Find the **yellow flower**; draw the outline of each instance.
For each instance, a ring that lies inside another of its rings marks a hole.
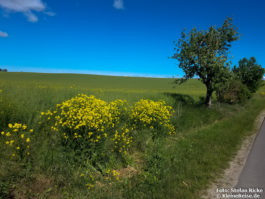
[[[27,155],[30,155],[29,151],[28,153],[27,151]]]
[[[11,128],[14,126],[10,123],[9,125],[8,123],[8,127]]]
[[[9,143],[9,141],[7,141],[4,143],[8,145]]]
[[[85,174],[81,173],[80,176],[81,177],[85,176]]]
[[[26,141],[27,143],[30,142],[30,138],[27,138]]]
[[[27,126],[25,124],[22,126],[23,130],[27,129]]]
[[[153,129],[157,127],[165,127],[167,128],[169,132],[174,131],[174,127],[171,123],[171,118],[174,112],[172,107],[170,106],[166,106],[164,101],[160,101],[156,102],[151,100],[147,100],[141,99],[143,100],[138,101],[132,109],[130,117],[135,123],[135,126],[138,125],[148,128],[148,127],[152,129]]]
[[[6,135],[8,137],[11,135],[10,132],[7,132]]]
[[[32,129],[30,129],[29,132],[31,133],[35,130]]]
[[[94,187],[95,186],[89,183],[85,185],[88,187],[86,188],[90,189]]]
[[[17,150],[21,149],[19,148],[21,147],[16,147]]]
[[[21,138],[24,139],[24,134],[21,134]]]
[[[0,133],[3,135],[6,133],[3,131]]]

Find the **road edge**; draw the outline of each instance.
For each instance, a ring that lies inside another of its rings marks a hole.
[[[255,122],[254,130],[249,134],[251,135],[246,136],[241,145],[239,149],[234,157],[229,163],[229,167],[223,171],[223,173],[220,178],[217,179],[213,182],[211,184],[208,189],[204,190],[201,195],[202,195],[202,198],[207,199],[217,199],[216,190],[218,188],[226,188],[231,189],[229,188],[235,187],[238,182],[239,177],[243,169],[250,151],[251,151],[252,146],[256,137],[258,134],[259,129],[264,119],[265,115],[265,110],[262,110],[261,112],[256,119]]]

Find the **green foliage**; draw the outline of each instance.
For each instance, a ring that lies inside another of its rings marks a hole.
[[[231,43],[239,38],[237,32],[235,28],[232,24],[232,18],[227,18],[222,26],[218,28],[211,26],[207,31],[200,30],[199,32],[195,27],[187,34],[183,31],[181,37],[176,44],[176,52],[172,58],[179,60],[179,67],[183,70],[185,74],[184,79],[194,78],[194,76],[198,76],[207,89],[206,104],[211,105],[211,98],[212,94],[216,89],[219,84],[227,81],[231,76],[229,68],[228,53],[229,48],[231,47]]]
[[[251,97],[251,94],[247,87],[238,80],[232,80],[227,83],[219,87],[216,92],[217,98],[218,101],[221,102],[232,104],[244,102],[245,101]]]
[[[11,100],[6,99],[6,97],[2,96],[1,91],[0,89],[0,129],[4,129],[11,121],[15,117],[16,113],[16,108],[14,104],[13,104]]]
[[[238,67],[234,66],[233,71],[237,79],[241,80],[243,84],[245,84],[252,93],[256,92],[257,90],[261,85],[263,77],[265,72],[264,68],[262,68],[262,66],[257,64],[256,61],[255,57],[251,57],[249,60],[246,58],[241,59],[239,62],[239,63]]]
[[[3,183],[0,179],[0,199],[5,199],[9,197],[9,191],[10,187],[8,183],[7,185],[7,183],[3,181]]]

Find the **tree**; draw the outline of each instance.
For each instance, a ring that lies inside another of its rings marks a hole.
[[[243,58],[243,59],[239,61],[239,63],[238,67],[234,66],[233,71],[237,79],[238,78],[244,84],[245,84],[252,93],[256,92],[256,91],[259,87],[261,84],[265,71],[261,66],[256,63],[256,61],[255,57],[252,57],[248,60],[247,58]]]
[[[238,33],[235,28],[232,24],[232,18],[227,18],[221,27],[217,28],[215,26],[211,26],[207,31],[202,30],[198,31],[195,27],[187,34],[183,31],[180,39],[175,43],[175,47],[176,53],[171,57],[179,61],[179,67],[184,71],[185,75],[183,81],[197,76],[207,88],[206,99],[205,103],[210,107],[211,103],[212,94],[220,84],[230,78],[231,74],[229,66],[231,63],[228,59],[228,51],[231,46],[231,43],[239,38]]]

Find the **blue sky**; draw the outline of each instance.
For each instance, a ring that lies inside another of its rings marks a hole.
[[[259,64],[265,67],[265,11],[265,0],[255,0],[177,0],[0,0],[0,68],[6,68],[10,71],[56,72],[84,73],[118,75],[147,76],[170,77],[183,75],[182,71],[178,69],[176,60],[169,59],[173,54],[173,40],[177,40],[184,27],[189,30],[195,26],[200,29],[206,29],[211,25],[221,26],[227,16],[233,17],[233,24],[238,27],[241,38],[232,44],[231,53],[234,57],[232,63],[236,64],[240,58],[255,56]]]

